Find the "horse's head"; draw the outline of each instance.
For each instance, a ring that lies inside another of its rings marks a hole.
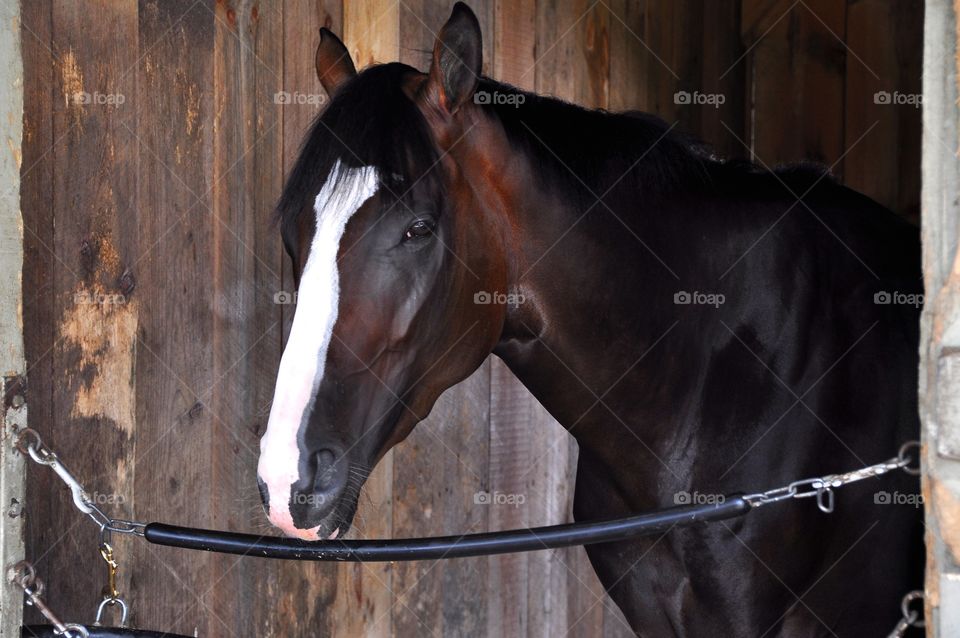
[[[332,99],[311,130],[281,197],[278,210],[285,246],[292,259],[298,286],[296,311],[280,367],[267,429],[262,438],[258,474],[262,496],[272,523],[286,533],[306,539],[333,538],[348,528],[356,510],[359,489],[376,462],[428,415],[439,394],[474,371],[496,345],[504,326],[505,305],[478,302],[477,294],[506,291],[507,271],[502,230],[465,174],[485,173],[493,180],[497,166],[464,166],[451,151],[457,143],[477,144],[475,135],[467,142],[465,133],[481,123],[482,113],[472,101],[481,69],[481,34],[474,14],[459,4],[437,38],[430,71],[426,75],[400,63],[374,66],[358,74],[344,45],[331,33],[323,29],[316,59],[319,79]]]

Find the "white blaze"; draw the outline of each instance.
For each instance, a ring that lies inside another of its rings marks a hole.
[[[258,476],[266,484],[269,496],[269,515],[271,522],[289,534],[312,539],[316,538],[316,529],[298,530],[293,523],[289,508],[292,485],[299,480],[299,463],[298,432],[313,408],[317,391],[323,378],[329,344],[338,314],[339,284],[337,257],[340,243],[348,221],[377,188],[378,176],[374,167],[346,168],[338,161],[315,200],[316,230],[300,280],[295,313],[289,337],[281,359],[273,401],[266,431],[261,439]]]

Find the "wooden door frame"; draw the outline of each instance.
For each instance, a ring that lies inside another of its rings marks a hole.
[[[0,67],[0,124],[3,142],[0,152],[0,369],[3,394],[3,429],[0,435],[0,554],[2,558],[3,584],[0,588],[0,637],[19,637],[23,611],[23,592],[7,581],[5,572],[9,566],[24,558],[24,541],[22,508],[24,504],[25,471],[23,458],[13,452],[12,442],[16,429],[26,425],[25,374],[22,309],[23,222],[20,207],[20,181],[23,110],[23,76],[20,40],[20,0],[1,0],[0,5],[0,58],[5,62]]]
[[[922,322],[920,381],[920,403],[924,467],[923,492],[926,509],[926,547],[927,551],[926,608],[928,636],[960,636],[960,267],[960,254],[957,249],[960,236],[960,178],[958,96],[957,45],[958,25],[954,0],[929,0],[926,5],[924,40],[922,172],[922,224],[925,300]]]

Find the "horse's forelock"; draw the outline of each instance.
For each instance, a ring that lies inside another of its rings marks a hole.
[[[386,204],[401,198],[410,206],[413,185],[431,188],[438,194],[440,186],[436,168],[439,155],[420,110],[403,89],[404,82],[415,70],[405,65],[395,63],[375,66],[363,71],[339,90],[333,100],[315,121],[305,139],[277,206],[275,218],[284,228],[291,228],[300,215],[313,208],[313,201],[322,187],[330,178],[335,166],[357,167],[368,166],[375,168],[380,176]]]

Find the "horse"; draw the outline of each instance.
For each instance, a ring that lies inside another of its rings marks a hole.
[[[310,540],[342,538],[356,513],[358,493],[371,468],[429,414],[440,393],[473,373],[491,353],[499,357],[577,442],[579,449],[572,515],[578,521],[618,517],[676,504],[679,499],[761,491],[807,477],[845,471],[887,459],[919,432],[917,403],[920,266],[918,230],[877,203],[839,184],[823,168],[801,164],[769,170],[748,161],[724,158],[650,114],[593,111],[482,77],[481,30],[472,10],[458,3],[436,39],[427,73],[399,63],[375,64],[358,73],[343,42],[325,28],[315,56],[318,79],[331,98],[310,129],[277,203],[276,219],[299,286],[296,310],[281,362],[257,471],[261,496],[271,523],[288,535]],[[822,513],[808,500],[755,509],[748,517],[671,531],[660,536],[588,546],[586,552],[601,582],[639,636],[884,636],[898,620],[901,596],[922,584],[921,511],[895,497],[919,492],[916,478],[898,472],[845,488],[833,514]]]

